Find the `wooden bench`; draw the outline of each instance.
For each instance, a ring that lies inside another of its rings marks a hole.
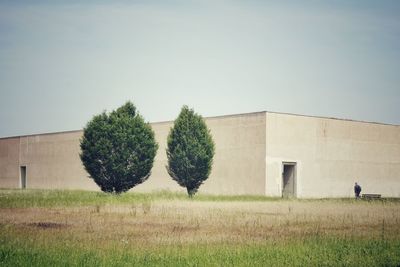
[[[369,199],[377,199],[381,198],[381,194],[362,194],[362,198]]]

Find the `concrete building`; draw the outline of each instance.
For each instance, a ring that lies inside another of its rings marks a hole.
[[[210,177],[200,188],[200,193],[235,195],[240,194],[276,196],[291,196],[303,198],[352,197],[354,182],[358,182],[363,188],[362,193],[378,193],[385,197],[400,197],[400,126],[347,120],[268,112],[253,113],[205,118],[206,122],[212,133],[216,146],[213,169]],[[87,190],[99,190],[97,186],[88,176],[83,167],[79,157],[79,141],[83,131],[64,132],[0,138],[0,188],[82,189]],[[165,153],[167,136],[173,122],[152,123],[159,146],[151,176],[146,182],[133,188],[132,191],[147,192],[159,190],[186,191],[172,180],[166,171],[167,158]]]

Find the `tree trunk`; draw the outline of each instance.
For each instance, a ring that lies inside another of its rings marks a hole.
[[[193,197],[197,191],[197,189],[195,188],[191,188],[187,187],[187,191],[190,198],[194,198]]]

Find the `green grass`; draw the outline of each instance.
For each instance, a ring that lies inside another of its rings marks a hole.
[[[40,245],[18,241],[1,240],[0,251],[0,266],[7,266],[398,266],[400,262],[400,241],[353,240],[330,238],[314,238],[298,241],[293,241],[289,243],[268,243],[253,245],[214,245],[162,246],[151,250],[147,249],[143,250],[139,248],[127,250],[119,248],[104,250],[97,250],[89,248],[71,247],[60,244],[55,245]]]
[[[180,200],[207,201],[235,201],[239,202],[270,201],[281,201],[283,198],[262,196],[246,195],[225,196],[219,195],[210,195],[198,193],[193,199],[188,198],[187,194],[167,191],[159,191],[151,193],[144,193],[130,192],[117,195],[100,192],[73,190],[37,190],[33,189],[21,190],[0,189],[0,208],[15,208],[38,207],[64,207],[115,204],[123,204],[142,203],[151,201]],[[319,199],[318,201],[340,202],[361,203],[365,201],[358,201],[347,198],[340,198],[338,199]],[[400,199],[382,199],[380,200],[372,200],[375,202],[400,202]],[[303,199],[301,200],[293,199],[288,201],[315,201],[315,199]]]
[[[73,190],[36,190],[32,189],[24,190],[10,190],[2,189],[0,192],[0,208],[14,208],[37,207],[57,207],[80,206],[93,205],[116,204],[122,204],[141,203],[150,201],[167,200],[190,200],[186,194],[167,191],[159,191],[152,193],[142,193],[130,192],[117,195],[100,192]],[[191,200],[198,201],[268,201],[281,199],[261,196],[242,195],[238,196],[222,196],[198,194]]]

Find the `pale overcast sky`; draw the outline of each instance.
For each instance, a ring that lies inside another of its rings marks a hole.
[[[182,105],[187,104],[204,116],[211,116],[259,111],[264,110],[400,124],[400,1],[140,1],[94,1],[84,4],[79,1],[50,1],[0,1],[0,137],[47,132],[81,129],[93,115],[105,109],[109,111],[129,100],[133,101],[146,120],[150,122],[172,120],[177,116]]]

